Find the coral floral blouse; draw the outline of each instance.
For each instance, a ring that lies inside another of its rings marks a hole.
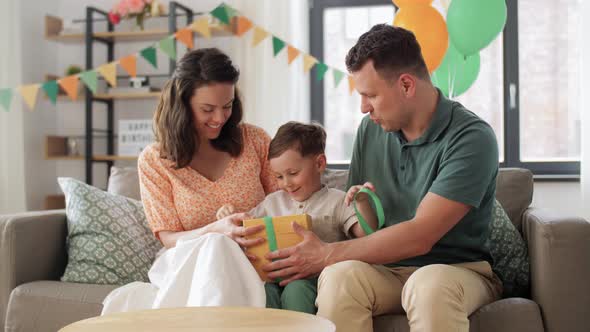
[[[215,214],[219,208],[225,204],[232,204],[238,212],[246,212],[257,206],[269,193],[276,191],[276,182],[270,171],[267,157],[270,138],[266,132],[260,128],[249,124],[241,124],[244,145],[242,152],[237,158],[232,158],[222,176],[215,181],[211,181],[189,166],[179,169],[173,169],[174,162],[160,158],[160,152],[158,143],[154,143],[143,150],[138,161],[141,195],[147,218],[153,232],[157,236],[160,231],[183,231],[199,228],[216,220]]]

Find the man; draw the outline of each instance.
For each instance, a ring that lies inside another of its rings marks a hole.
[[[361,97],[361,112],[367,115],[358,129],[350,169],[348,202],[362,183],[376,191],[384,206],[387,226],[369,236],[344,242],[324,244],[312,233],[294,226],[304,239],[299,245],[268,254],[269,259],[281,259],[267,265],[270,278],[283,277],[282,284],[321,272],[317,300],[318,314],[333,321],[339,331],[372,331],[372,317],[377,315],[406,313],[412,331],[469,331],[468,316],[481,306],[499,299],[502,289],[501,283],[491,270],[489,252],[484,244],[488,236],[498,168],[498,148],[493,130],[489,125],[458,103],[448,100],[432,84],[418,44],[413,34],[401,28],[378,24],[361,36],[346,58],[346,63]]]

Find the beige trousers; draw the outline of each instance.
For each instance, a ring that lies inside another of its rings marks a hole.
[[[499,299],[502,291],[501,283],[492,271],[488,262],[465,263],[453,265],[438,264],[421,267],[402,267],[390,268],[379,265],[373,265],[358,261],[346,261],[329,266],[319,276],[317,303],[318,309],[317,314],[334,322],[337,332],[373,332],[373,316],[388,314],[406,314],[412,332],[426,332],[469,331],[469,323],[468,316],[480,307]]]

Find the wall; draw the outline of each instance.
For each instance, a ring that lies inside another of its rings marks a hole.
[[[50,105],[47,99],[42,97],[43,93],[39,92],[37,104],[34,112],[27,111],[27,106],[22,106],[23,117],[25,182],[27,202],[27,210],[35,210],[41,208],[44,197],[47,193],[54,192],[56,167],[54,162],[44,160],[44,135],[55,131],[56,125],[55,110]],[[22,0],[21,5],[21,31],[22,41],[21,47],[22,63],[22,80],[23,84],[42,82],[44,78],[44,74],[54,68],[57,55],[57,50],[48,42],[44,40],[44,15],[55,7],[55,1],[44,1]]]
[[[574,216],[585,216],[588,218],[584,210],[586,209],[582,197],[581,184],[578,182],[536,182],[534,186],[533,202],[533,206],[555,210],[565,215]]]

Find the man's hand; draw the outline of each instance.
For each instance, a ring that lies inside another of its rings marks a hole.
[[[346,206],[349,206],[354,199],[355,195],[363,188],[367,188],[372,191],[375,192],[375,187],[371,182],[367,182],[362,185],[359,185],[351,186],[347,192],[347,193],[345,197],[345,202]],[[356,200],[359,202],[363,201],[367,201],[367,196],[369,195],[364,194],[366,195],[359,195],[359,198]]]
[[[305,229],[293,221],[292,226],[294,231],[303,238],[303,241],[295,246],[268,253],[265,257],[270,260],[277,260],[264,266],[262,269],[268,272],[268,277],[272,279],[279,278],[283,278],[279,286],[284,286],[292,281],[319,274],[327,265],[327,259],[330,255],[331,251],[329,245],[323,242],[312,232]]]

